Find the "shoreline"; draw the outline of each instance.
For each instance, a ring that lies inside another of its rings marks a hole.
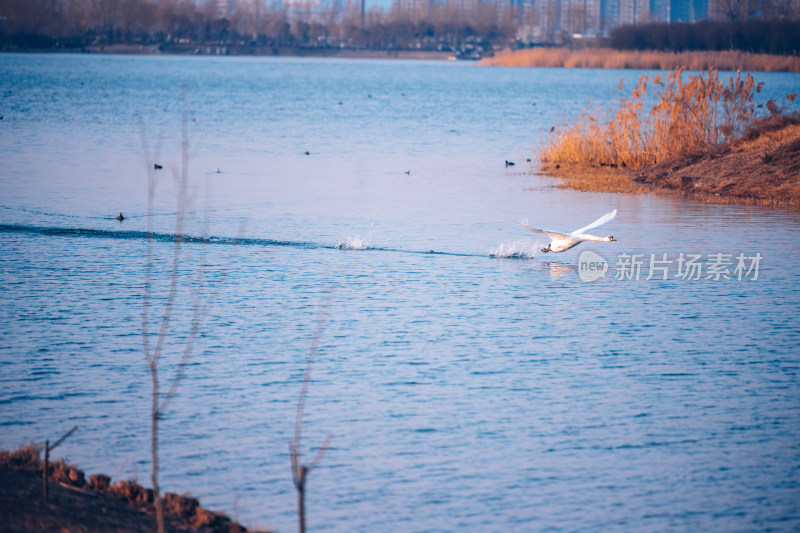
[[[593,192],[632,193],[636,194],[649,193],[679,196],[712,204],[741,204],[800,210],[800,119],[794,119],[783,125],[761,132],[755,137],[743,139],[727,145],[720,145],[701,153],[684,154],[647,167],[634,170],[615,168],[606,165],[554,164],[543,164],[539,173],[561,179],[564,184],[557,187]]]
[[[483,56],[460,56],[456,51],[315,47],[273,47],[237,45],[182,44],[115,44],[111,45],[90,45],[72,48],[8,48],[0,50],[1,53],[39,54],[43,53],[171,56],[264,57],[425,60],[432,61],[464,61],[487,67],[558,68],[575,68],[621,70],[672,70],[680,67],[692,71],[705,71],[711,68],[721,71],[782,72],[800,73],[800,56],[784,56],[733,51],[693,51],[676,53],[656,51],[638,51],[597,48],[570,49],[563,47],[541,47],[489,52]]]
[[[42,466],[39,457],[40,449],[32,444],[13,451],[0,450],[0,516],[4,517],[3,531],[33,533],[57,531],[81,531],[85,533],[104,533],[110,531],[121,533],[148,533],[156,530],[155,506],[153,502],[153,491],[133,481],[120,481],[112,485],[109,477],[102,474],[87,476],[76,467],[60,460],[50,463],[48,470],[47,500],[44,500]],[[169,532],[222,533],[265,533],[244,526],[226,515],[203,508],[197,499],[187,495],[165,493],[163,497],[165,530]]]
[[[117,44],[113,45],[91,45],[79,48],[15,49],[8,49],[0,51],[2,53],[39,54],[43,53],[66,54],[146,55],[154,56],[249,57],[289,57],[379,59],[426,60],[437,61],[454,60],[475,61],[469,58],[457,58],[454,52],[446,52],[423,50],[387,50],[348,48],[324,48],[233,46],[207,45],[158,45]]]

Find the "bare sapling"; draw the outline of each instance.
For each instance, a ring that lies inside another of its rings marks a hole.
[[[155,505],[158,533],[164,533],[164,510],[160,494],[158,478],[159,472],[159,422],[176,392],[185,370],[201,325],[210,305],[209,300],[203,298],[202,291],[204,283],[202,263],[192,270],[194,276],[191,294],[191,309],[183,342],[177,349],[180,354],[180,359],[169,381],[162,380],[158,370],[165,351],[165,343],[172,333],[170,329],[176,302],[179,297],[180,268],[183,263],[188,262],[191,252],[184,250],[187,211],[191,202],[188,179],[189,145],[187,119],[184,96],[184,108],[182,112],[181,145],[181,166],[172,170],[177,192],[177,206],[175,218],[175,231],[171,257],[167,292],[162,311],[156,321],[155,331],[151,331],[151,310],[154,306],[153,301],[154,269],[153,208],[157,186],[156,169],[154,154],[149,151],[146,137],[142,128],[142,138],[148,179],[146,261],[144,292],[142,299],[142,337],[144,358],[149,369],[152,385],[150,417],[151,421],[151,480]]]
[[[295,423],[294,439],[289,444],[293,482],[297,491],[298,507],[299,533],[305,533],[306,529],[305,512],[305,492],[306,482],[309,474],[320,462],[330,443],[332,436],[329,432],[310,463],[304,464],[301,457],[301,443],[302,421],[305,401],[308,391],[313,367],[321,336],[328,322],[333,293],[332,288],[328,293],[326,301],[319,315],[310,347],[308,359],[302,381],[300,396],[298,400]]]

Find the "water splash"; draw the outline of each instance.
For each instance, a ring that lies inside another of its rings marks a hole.
[[[369,247],[369,240],[363,239],[358,235],[348,236],[344,241],[338,243],[337,248],[344,250],[367,250]]]
[[[528,239],[512,241],[504,241],[499,244],[489,252],[489,256],[495,258],[527,259],[531,259],[535,257],[537,249],[537,244]]]

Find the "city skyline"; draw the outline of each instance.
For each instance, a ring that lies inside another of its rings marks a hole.
[[[293,19],[316,19],[322,16],[362,16],[375,20],[386,16],[407,18],[412,21],[443,20],[456,24],[477,25],[495,24],[506,27],[515,27],[518,40],[531,43],[559,43],[569,39],[589,37],[608,36],[610,31],[619,26],[652,23],[691,23],[706,20],[742,20],[780,13],[800,14],[800,0],[753,0],[746,2],[739,0],[362,0],[262,0],[198,0],[198,4],[212,3],[219,19],[241,10],[284,10]]]

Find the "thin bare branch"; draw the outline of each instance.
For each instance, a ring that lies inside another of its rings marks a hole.
[[[156,364],[160,358],[167,335],[173,307],[176,299],[179,274],[179,268],[183,238],[184,228],[184,212],[185,208],[184,201],[185,199],[184,192],[179,191],[178,196],[178,207],[176,215],[175,234],[169,288],[166,302],[161,319],[160,325],[155,347],[151,356]],[[172,173],[177,174],[177,170]],[[181,184],[178,188],[183,188]]]
[[[328,432],[321,446],[318,450],[313,459],[308,465],[307,470],[309,472],[317,466],[323,457],[330,444],[332,437],[332,433]]]
[[[146,266],[144,292],[142,298],[143,303],[142,316],[142,331],[143,351],[145,359],[148,365],[152,370],[153,361],[149,338],[149,309],[151,297],[152,283],[153,260],[152,256],[153,252],[152,237],[152,217],[155,182],[152,165],[152,154],[149,150],[149,144],[144,126],[140,123],[140,132],[147,178],[147,188],[148,192],[147,197]]]
[[[326,300],[322,306],[316,325],[309,352],[309,355],[305,370],[301,387],[301,392],[298,401],[295,424],[295,431],[293,444],[297,451],[299,458],[300,452],[302,419],[305,401],[310,383],[312,370],[319,344],[320,339],[324,330],[327,325],[334,292],[332,288],[328,288]]]
[[[292,471],[292,477],[297,492],[298,502],[298,524],[300,533],[305,533],[305,485],[306,477],[322,458],[329,445],[331,438],[331,433],[327,434],[325,439],[310,465],[302,464],[300,447],[301,443],[302,421],[304,406],[311,378],[311,373],[322,334],[328,322],[333,296],[333,288],[329,287],[327,291],[327,297],[319,313],[315,330],[309,352],[309,356],[303,378],[296,414],[294,440],[289,443],[289,449]]]
[[[57,447],[73,434],[78,428],[77,424],[68,431],[63,435],[53,444],[49,446],[50,451],[54,450]]]
[[[289,446],[289,450],[291,465],[292,476],[295,486],[299,486],[300,481],[298,477],[299,469],[298,460],[299,460],[297,448],[290,441]]]

